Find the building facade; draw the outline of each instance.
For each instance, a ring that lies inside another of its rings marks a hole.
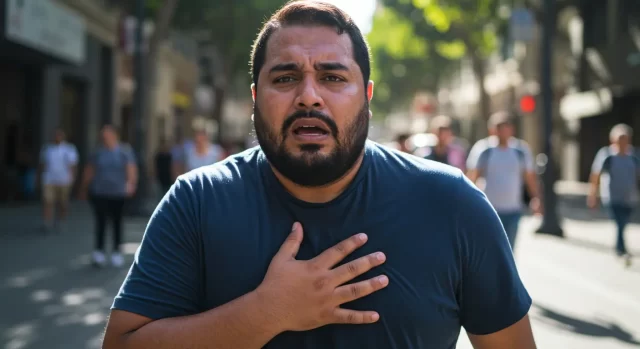
[[[16,195],[12,191],[16,186],[21,169],[37,166],[39,151],[42,145],[52,138],[54,130],[59,127],[65,130],[70,141],[77,146],[82,162],[97,143],[99,125],[113,119],[115,111],[115,66],[114,53],[117,35],[118,15],[116,10],[98,0],[0,0],[0,110],[0,163],[3,187],[0,191],[0,201],[13,200]]]
[[[587,181],[591,164],[598,149],[608,143],[609,128],[618,123],[625,123],[630,125],[636,133],[640,133],[640,0],[611,0],[603,1],[581,0],[576,3],[576,10],[565,29],[571,39],[572,53],[569,57],[573,68],[571,89],[561,102],[561,113],[568,126],[566,135],[569,152],[562,161],[570,164],[576,170],[563,174],[567,180]]]

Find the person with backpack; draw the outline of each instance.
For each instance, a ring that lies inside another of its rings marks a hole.
[[[514,137],[515,130],[511,116],[506,112],[498,112],[490,117],[489,128],[493,135],[480,141],[474,145],[467,160],[468,176],[474,183],[478,184],[480,178],[484,179],[484,192],[496,211],[504,227],[512,249],[514,249],[518,227],[524,206],[523,192],[522,188],[525,184],[530,196],[529,206],[535,214],[542,214],[541,203],[539,197],[538,180],[535,172],[532,154],[526,142]]]
[[[134,195],[137,187],[138,175],[138,170],[134,153],[130,146],[119,142],[117,131],[113,125],[106,125],[101,129],[102,146],[93,154],[84,170],[81,198],[88,196],[95,215],[96,247],[92,255],[93,264],[99,267],[106,265],[105,244],[105,231],[108,218],[113,222],[113,242],[111,260],[113,266],[120,267],[124,265],[124,259],[121,253],[120,248],[122,241],[123,222],[122,222],[124,207],[126,200]]]
[[[590,208],[596,208],[598,204],[598,194],[600,194],[601,201],[609,210],[611,217],[617,225],[617,236],[615,249],[618,256],[624,259],[626,265],[631,266],[632,257],[626,248],[624,234],[627,225],[635,208],[640,200],[638,181],[640,177],[640,160],[631,143],[632,130],[628,125],[618,124],[610,130],[610,140],[611,144],[600,149],[596,155],[592,166],[590,180],[590,191],[586,202]]]

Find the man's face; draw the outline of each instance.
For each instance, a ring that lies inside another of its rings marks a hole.
[[[626,151],[631,142],[631,140],[629,136],[627,135],[622,135],[618,137],[616,143],[620,149]]]
[[[497,126],[496,131],[498,137],[503,140],[508,139],[514,136],[514,126],[510,123],[504,123]]]
[[[56,143],[60,143],[64,141],[65,136],[63,131],[61,130],[56,130],[54,137],[55,144]]]
[[[194,135],[194,141],[198,144],[203,145],[207,143],[208,142],[208,138],[206,132],[202,131],[196,131]]]
[[[438,142],[443,145],[447,145],[451,142],[453,138],[453,134],[450,128],[446,127],[441,127],[436,131],[436,135],[438,139]]]
[[[362,153],[367,136],[370,115],[368,103],[372,95],[373,83],[369,82],[365,90],[361,71],[353,56],[352,42],[347,34],[338,35],[333,28],[321,26],[291,26],[278,29],[268,41],[264,66],[259,73],[257,86],[252,87],[254,102],[254,124],[258,140],[263,151],[274,168],[293,182],[303,186],[321,186],[334,182],[346,174],[356,162]]]
[[[104,127],[101,132],[104,145],[110,147],[116,144],[117,142],[117,135],[114,129],[110,127]]]

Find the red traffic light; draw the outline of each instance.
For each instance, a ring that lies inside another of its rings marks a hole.
[[[535,97],[528,95],[526,96],[521,97],[520,102],[520,108],[522,112],[526,113],[530,113],[535,111],[536,107],[536,101]]]

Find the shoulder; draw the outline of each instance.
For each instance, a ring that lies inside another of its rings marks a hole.
[[[219,190],[223,188],[241,187],[246,185],[252,180],[259,176],[261,156],[260,148],[256,147],[237,154],[236,154],[216,163],[198,168],[181,175],[177,180],[189,188],[210,189]]]
[[[422,158],[393,149],[370,141],[367,146],[372,158],[371,170],[381,186],[387,184],[397,191],[406,191],[412,195],[424,196],[425,195],[446,198],[460,186],[464,184],[462,171],[454,167],[438,162]]]

